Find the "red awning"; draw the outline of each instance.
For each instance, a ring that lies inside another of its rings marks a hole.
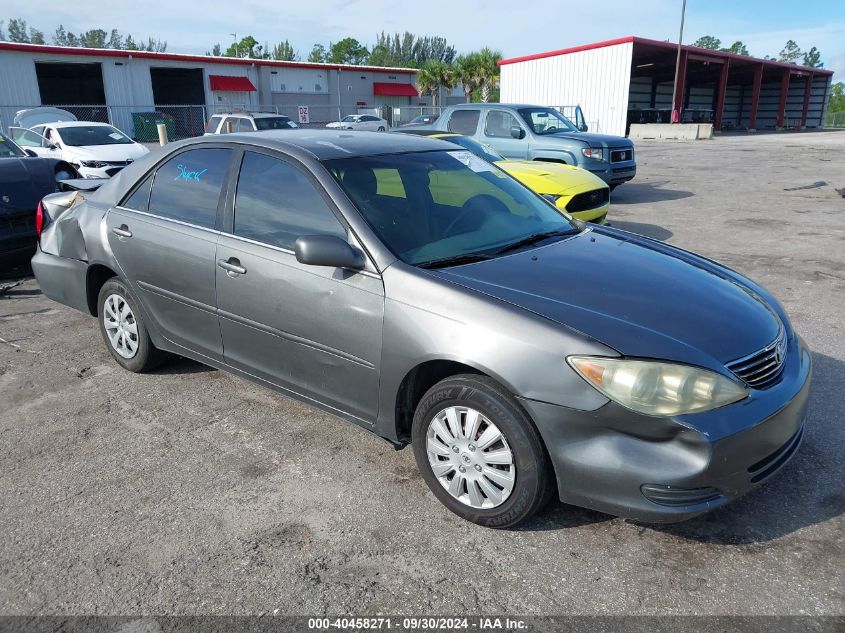
[[[211,91],[226,91],[249,92],[256,91],[255,87],[251,82],[248,77],[240,76],[209,75]]]
[[[390,96],[402,96],[417,97],[420,95],[413,85],[404,83],[373,82],[373,95]]]

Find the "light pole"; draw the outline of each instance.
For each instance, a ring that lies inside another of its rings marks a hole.
[[[239,57],[238,45],[237,38],[237,34],[235,33],[230,33],[230,34],[233,38],[233,42],[235,53],[235,57]]]
[[[675,75],[674,77],[673,92],[672,123],[680,123],[682,119],[683,95],[677,96],[677,89],[679,76],[683,34],[686,0],[682,0],[682,7],[680,23],[680,29],[677,53]]]

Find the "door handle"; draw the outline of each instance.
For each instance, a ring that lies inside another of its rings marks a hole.
[[[126,224],[123,224],[118,227],[113,227],[112,232],[120,237],[127,238],[133,237],[131,232]]]
[[[220,259],[217,260],[217,265],[221,268],[231,273],[242,274],[246,274],[247,270],[245,267],[241,266],[240,262],[237,258],[231,257],[228,260]]]

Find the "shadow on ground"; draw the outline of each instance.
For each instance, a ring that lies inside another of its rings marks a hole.
[[[662,241],[670,239],[675,233],[661,226],[643,223],[625,221],[623,220],[612,220],[608,223],[611,227],[638,234],[643,236]]]
[[[664,188],[670,181],[657,181],[655,182],[640,182],[626,183],[615,190],[611,196],[611,205],[623,204],[647,203],[677,200],[691,197],[695,194],[689,191],[677,190]]]
[[[644,528],[686,539],[717,545],[739,545],[762,544],[778,539],[810,526],[828,521],[845,513],[845,495],[841,483],[845,478],[845,464],[840,457],[844,451],[842,425],[843,417],[836,396],[845,380],[845,362],[814,352],[814,375],[804,440],[794,458],[777,474],[741,499],[718,510],[681,523],[659,525],[643,524]],[[535,518],[520,527],[519,531],[541,531],[568,528],[611,520],[611,516],[554,502]]]

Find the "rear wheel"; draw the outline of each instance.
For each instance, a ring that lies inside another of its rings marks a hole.
[[[463,518],[483,526],[501,528],[511,527],[531,517],[547,503],[554,489],[551,466],[540,437],[529,418],[509,393],[494,381],[484,376],[460,375],[443,380],[428,391],[418,405],[413,422],[412,441],[416,461],[424,479],[431,490],[446,507]]]
[[[150,339],[135,299],[123,283],[115,278],[111,278],[102,286],[98,298],[98,317],[101,333],[109,351],[118,364],[130,371],[138,373],[150,370],[159,365],[166,358],[166,354],[155,348]]]
[[[379,132],[383,132],[387,130],[386,129],[384,126],[379,126],[378,129]]]

